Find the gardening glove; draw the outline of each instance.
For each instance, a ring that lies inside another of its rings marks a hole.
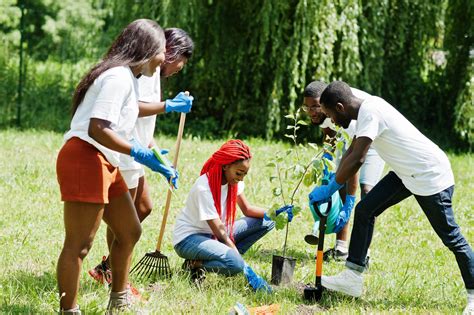
[[[181,92],[172,99],[167,99],[165,102],[165,109],[166,113],[173,112],[189,113],[191,110],[193,100],[193,96],[187,95],[183,92]]]
[[[288,222],[291,222],[293,218],[293,205],[286,205],[282,207],[275,212],[277,216],[282,213],[285,212],[287,213],[288,218]]]
[[[276,216],[277,216],[282,213],[285,212],[287,213],[288,221],[289,222],[291,222],[293,218],[294,214],[293,213],[293,205],[286,205],[282,207],[275,211]],[[272,221],[271,217],[269,216],[268,215],[266,211],[264,214],[264,219]]]
[[[311,193],[309,195],[309,200],[310,204],[312,204],[316,202],[318,205],[328,202],[334,192],[338,191],[344,185],[337,183],[335,176],[334,176],[329,179],[328,185],[324,185],[315,187]]]
[[[326,159],[330,161],[334,160],[333,159],[333,157],[329,152],[325,152],[322,156],[322,158]]]
[[[354,207],[356,198],[354,195],[346,195],[345,203],[344,204],[336,220],[334,228],[334,233],[336,233],[340,232],[345,225],[346,225],[350,218],[351,213]]]
[[[326,163],[323,160],[323,167],[324,165],[323,172],[323,176],[326,177],[330,174],[329,170]],[[331,154],[327,152],[325,152],[322,157],[322,159],[325,159],[331,161],[333,160],[333,158]]]
[[[171,182],[177,190],[177,182],[179,174],[177,172],[174,168],[170,167],[171,163],[166,164],[166,161],[160,161],[156,156],[153,150],[144,147],[139,144],[135,139],[131,141],[132,146],[130,154],[134,159],[135,161],[148,167],[154,171],[154,172],[158,172],[164,176],[165,176],[168,182],[169,182],[171,178]],[[160,153],[161,155],[168,153],[168,150],[161,150]]]
[[[264,290],[267,293],[272,293],[273,291],[272,289],[265,280],[255,273],[250,266],[246,263],[244,263],[244,269],[243,271],[246,278],[251,287],[256,291],[260,290]]]

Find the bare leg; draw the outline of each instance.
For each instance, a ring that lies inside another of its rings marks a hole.
[[[135,199],[135,206],[139,220],[143,222],[146,218],[151,213],[153,205],[149,194],[149,190],[147,182],[144,176],[139,178],[139,183],[137,189],[137,195]]]
[[[107,229],[106,236],[108,248],[110,253],[111,246],[114,239],[114,235],[112,231],[108,225]],[[132,198],[132,200],[135,200],[136,196],[137,188],[131,188],[133,189],[129,189],[130,194]],[[107,259],[108,261],[108,258]]]
[[[96,204],[76,202],[64,202],[64,208],[65,238],[64,245],[58,260],[57,271],[58,284],[60,295],[60,305],[61,309],[70,309],[76,307],[77,301],[77,294],[79,286],[79,278],[83,260],[92,246],[93,240],[101,221],[104,211],[104,204]]]
[[[105,207],[103,218],[110,228],[115,237],[111,245],[110,256],[110,262],[112,269],[112,292],[120,292],[125,290],[128,282],[128,274],[130,266],[130,262],[133,249],[141,234],[141,227],[130,195],[128,192],[120,196],[112,199],[109,204]]]

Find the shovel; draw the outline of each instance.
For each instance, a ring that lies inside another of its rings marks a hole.
[[[313,207],[320,219],[319,234],[317,251],[316,258],[316,274],[315,285],[314,287],[306,286],[304,290],[304,299],[311,302],[318,301],[321,299],[324,288],[321,284],[321,279],[323,263],[323,257],[324,239],[327,220],[328,215],[332,205],[332,198],[330,198],[327,205],[326,210],[324,213],[320,210],[319,206],[314,202]]]

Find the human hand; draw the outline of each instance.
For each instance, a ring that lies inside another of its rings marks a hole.
[[[251,287],[256,291],[258,290],[262,290],[266,292],[267,293],[272,293],[273,291],[272,289],[265,280],[255,273],[251,267],[246,263],[244,263],[244,269],[243,271],[246,278]]]
[[[179,175],[175,169],[170,166],[172,164],[163,156],[168,153],[168,150],[162,149],[158,155],[158,150],[146,148],[142,146],[136,141],[132,139],[132,146],[130,154],[134,159],[135,161],[148,167],[154,171],[159,173],[165,176],[168,182],[171,180],[171,182],[176,189],[177,187],[177,182]]]
[[[288,222],[291,222],[294,216],[293,211],[294,206],[292,205],[286,205],[280,208],[275,211],[275,216],[277,216],[282,213],[285,212],[287,213]],[[273,220],[265,211],[264,215],[264,219],[266,220],[273,221]]]
[[[324,152],[324,155],[323,153],[322,158],[326,159],[330,161],[334,160],[333,159],[333,156],[328,152]]]
[[[275,212],[277,216],[282,213],[285,212],[287,213],[288,221],[289,222],[291,222],[293,218],[293,205],[286,205],[280,208]]]
[[[356,196],[352,195],[346,195],[345,201],[337,219],[336,220],[335,225],[333,230],[335,234],[342,230],[342,228],[346,225],[350,218],[351,213],[355,205]]]
[[[188,93],[181,92],[172,99],[167,99],[165,102],[165,109],[166,113],[173,112],[189,113],[191,110],[193,100],[193,96],[186,94]]]
[[[316,186],[313,190],[309,195],[309,200],[310,204],[312,204],[316,202],[317,204],[321,204],[329,201],[329,200],[334,192],[338,191],[344,185],[337,183],[335,176],[332,176],[329,180],[328,185]]]

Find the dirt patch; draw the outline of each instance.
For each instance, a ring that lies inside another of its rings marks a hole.
[[[310,315],[318,313],[325,311],[325,309],[320,306],[316,304],[314,305],[309,305],[302,304],[298,305],[293,314],[306,315]]]

